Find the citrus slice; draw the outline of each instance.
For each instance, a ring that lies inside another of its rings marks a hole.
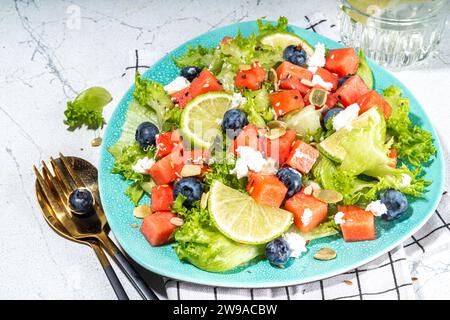
[[[210,92],[199,96],[189,102],[186,106],[181,116],[180,127],[185,137],[189,138],[196,146],[204,148],[209,148],[217,135],[221,133],[221,123],[225,112],[231,108],[232,102],[232,95],[224,92]]]
[[[218,229],[225,235],[233,240],[241,243],[254,244],[261,244],[266,243],[279,236],[289,228],[293,221],[292,213],[276,207],[271,207],[259,204],[248,195],[224,185],[219,181],[215,181],[212,185],[210,190],[209,207],[210,214]]]
[[[343,128],[334,133],[317,145],[318,150],[323,154],[330,159],[340,163],[343,161],[346,154],[346,150],[342,146],[342,142],[347,139],[351,131],[346,128]],[[379,112],[378,108],[372,108],[367,111],[354,120],[352,122],[352,128],[363,128],[367,126],[370,118],[376,124],[382,121],[382,117]],[[381,136],[380,139],[384,139]]]
[[[309,57],[314,53],[314,49],[307,41],[300,37],[295,34],[287,32],[276,32],[278,33],[273,33],[265,35],[259,40],[262,44],[278,48],[283,49],[290,45],[300,45],[305,51],[308,57]]]

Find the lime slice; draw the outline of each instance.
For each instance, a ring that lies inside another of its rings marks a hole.
[[[339,163],[343,161],[346,154],[345,150],[341,144],[343,140],[347,138],[350,131],[345,128],[343,128],[338,131],[334,133],[323,141],[317,145],[318,150],[328,158]],[[354,120],[352,122],[352,128],[362,128],[367,126],[370,117],[377,125],[382,119],[380,113],[377,108],[372,108],[367,111]]]
[[[199,96],[189,102],[186,106],[181,117],[180,127],[185,137],[189,138],[196,146],[204,148],[209,148],[217,135],[221,133],[221,123],[225,112],[231,108],[232,95],[224,92],[211,92]]]
[[[272,33],[264,36],[259,40],[262,44],[278,48],[283,49],[290,45],[300,45],[305,51],[308,57],[309,57],[314,53],[314,49],[307,41],[300,37],[295,34],[286,32],[280,32],[276,33]]]
[[[261,244],[266,243],[279,236],[289,228],[293,221],[293,218],[291,213],[282,209],[259,204],[248,195],[226,186],[219,181],[215,181],[210,190],[209,209],[211,216],[219,230],[225,235],[233,240],[241,243],[256,244]]]

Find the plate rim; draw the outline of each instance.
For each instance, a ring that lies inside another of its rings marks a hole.
[[[378,258],[405,242],[405,240],[418,231],[431,218],[438,206],[444,189],[445,181],[446,164],[443,158],[443,148],[438,134],[425,110],[409,89],[388,70],[378,65],[379,67],[391,77],[403,85],[409,98],[417,101],[418,106],[426,116],[431,128],[431,132],[433,136],[437,155],[434,161],[440,161],[442,165],[440,175],[442,178],[438,181],[433,181],[433,184],[437,184],[438,189],[441,196],[434,197],[434,201],[420,223],[419,223],[401,238],[388,246],[384,249],[364,259],[316,276],[304,277],[297,280],[274,280],[268,279],[267,284],[262,283],[250,284],[242,283],[237,280],[223,279],[209,279],[205,280],[188,274],[174,275],[170,272],[163,269],[159,269],[154,266],[150,266],[145,262],[129,248],[126,241],[122,239],[120,233],[115,233],[109,217],[109,214],[105,208],[105,213],[112,232],[122,248],[130,257],[145,269],[158,275],[176,280],[211,286],[238,288],[272,288],[297,285],[329,278],[359,267]],[[173,49],[169,51],[169,54],[186,46],[191,42],[211,32],[220,32],[231,27],[238,27],[247,24],[256,24],[256,20],[248,21],[230,24],[205,32],[185,42]],[[101,167],[108,152],[105,142],[101,148],[99,160],[99,187],[100,197],[104,193]],[[119,106],[127,102],[135,87],[134,82],[119,101],[109,119],[116,118],[119,114]],[[107,124],[103,136],[105,137],[111,135],[112,127]],[[290,24],[288,26],[314,34],[316,33],[294,25]],[[159,64],[163,57],[153,64],[144,74],[150,71],[154,65]],[[317,35],[328,39],[336,43],[336,41],[322,35],[316,34]],[[263,20],[272,23],[277,23],[271,20]],[[375,63],[368,59],[371,64]],[[208,274],[211,272],[203,271]]]

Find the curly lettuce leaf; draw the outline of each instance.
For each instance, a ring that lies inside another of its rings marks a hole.
[[[274,113],[272,108],[270,104],[269,95],[268,91],[264,88],[253,91],[247,91],[243,93],[246,98],[246,102],[243,106],[243,109],[247,116],[249,122],[254,124],[258,127],[263,128],[266,126],[266,122],[270,121],[274,118]]]
[[[101,87],[91,87],[82,92],[72,101],[67,102],[67,108],[64,113],[66,117],[64,124],[68,125],[70,130],[74,130],[77,128],[81,128],[84,124],[90,129],[94,129],[102,128],[105,123],[102,113],[104,108],[112,99],[111,94],[105,89]]]
[[[164,89],[163,85],[154,81],[149,80],[141,78],[140,74],[137,72],[135,82],[135,90],[133,94],[134,100],[142,106],[147,108],[153,111],[156,115],[156,125],[161,129],[164,122],[164,116],[167,110],[173,106],[173,102],[168,94]]]
[[[196,47],[192,46],[188,46],[188,51],[179,58],[171,57],[177,67],[182,68],[190,66],[194,66],[198,67],[202,69],[205,68],[209,68],[209,67],[215,58],[215,54],[216,48],[207,48],[199,45]]]
[[[227,186],[242,192],[246,192],[247,180],[246,178],[238,179],[236,174],[231,174],[230,171],[234,169],[236,160],[233,154],[224,152],[216,153],[213,158],[209,165],[209,170],[205,173],[204,177],[204,181],[206,185],[210,185],[216,180],[220,181]]]
[[[282,16],[278,18],[277,24],[271,24],[270,22],[266,22],[265,23],[263,19],[258,19],[257,21],[258,29],[260,34],[274,33],[277,32],[286,32],[288,27],[288,20],[286,17]]]
[[[258,257],[263,255],[264,249],[264,244],[259,246],[242,244],[236,242],[226,237],[216,228],[211,220],[209,210],[201,208],[198,201],[192,209],[186,209],[180,205],[185,200],[177,198],[172,210],[183,216],[184,224],[174,232],[175,239],[178,243],[174,247],[179,259],[187,261],[201,269],[211,272],[224,272],[246,264]]]
[[[393,147],[397,149],[398,158],[405,158],[412,166],[420,167],[422,163],[428,162],[436,152],[436,150],[433,144],[433,138],[431,133],[412,123],[409,117],[409,99],[401,96],[401,89],[395,86],[391,86],[383,91],[383,96],[390,105],[392,109],[392,113],[387,121],[388,134],[394,137]]]
[[[139,160],[145,157],[152,159],[155,155],[155,149],[153,146],[144,152],[137,142],[134,141],[130,144],[123,147],[115,160],[113,170],[112,168],[112,173],[121,175],[124,180],[134,181],[128,188],[125,193],[136,206],[145,192],[149,193],[153,184],[153,182],[149,176],[136,172],[132,169],[133,165]]]

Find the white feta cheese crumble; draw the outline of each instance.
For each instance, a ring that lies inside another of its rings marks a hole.
[[[143,157],[145,158],[140,159],[132,166],[132,170],[138,173],[143,174],[147,174],[148,170],[155,164],[155,160],[154,159],[150,159],[147,157]]]
[[[354,103],[333,117],[332,121],[333,129],[337,131],[343,128],[347,128],[347,130],[351,130],[351,122],[358,117],[359,112],[360,108],[358,104]]]
[[[302,253],[307,252],[306,243],[305,239],[299,234],[294,232],[288,232],[283,235],[283,237],[287,242],[291,250],[291,254],[290,257],[296,258],[300,257]]]
[[[333,84],[329,82],[324,81],[322,77],[320,75],[314,74],[312,80],[312,82],[315,86],[316,84],[321,86],[327,90],[329,91],[330,90],[333,88]]]
[[[337,225],[341,225],[345,223],[344,217],[344,213],[339,211],[339,212],[336,213],[334,217],[334,221]]]
[[[403,187],[407,187],[411,185],[412,177],[407,174],[403,173],[402,175],[402,179],[401,186]]]
[[[310,56],[307,62],[308,66],[317,67],[321,67],[325,66],[326,61],[325,56],[325,45],[322,43],[318,43],[315,48],[314,55]]]
[[[245,104],[247,99],[244,97],[243,97],[241,93],[234,93],[232,97],[231,104],[231,108],[236,108],[240,106],[241,105]]]
[[[312,212],[309,208],[305,208],[303,213],[301,219],[302,222],[305,227],[309,225],[311,223],[312,219]]]
[[[277,163],[274,159],[269,157],[266,161],[262,168],[261,172],[267,174],[276,174],[278,170]]]
[[[366,208],[365,210],[373,213],[373,215],[378,217],[383,215],[387,213],[387,207],[379,200],[375,200],[377,201],[372,201]]]
[[[190,84],[189,80],[181,76],[178,76],[170,83],[165,86],[164,85],[164,90],[170,94],[184,89],[188,87]]]
[[[238,156],[235,167],[231,172],[233,174],[235,173],[239,179],[248,175],[249,170],[256,172],[261,172],[266,164],[267,160],[263,157],[262,153],[250,147],[245,146],[241,146],[236,149]]]

